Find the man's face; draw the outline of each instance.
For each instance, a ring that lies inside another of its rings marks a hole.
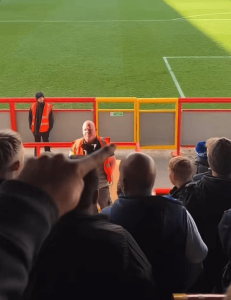
[[[95,140],[96,136],[96,130],[94,124],[90,123],[86,122],[88,123],[84,123],[83,126],[82,131],[83,129],[83,136],[85,141],[90,144],[91,143]]]
[[[40,103],[44,102],[44,97],[41,97],[36,100]]]

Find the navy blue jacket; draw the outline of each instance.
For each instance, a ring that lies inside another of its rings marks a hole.
[[[113,223],[120,225],[129,231],[135,239],[147,257],[153,268],[153,275],[161,290],[162,298],[165,298],[173,292],[185,292],[184,286],[186,262],[186,258],[187,220],[187,213],[181,202],[174,199],[169,199],[159,196],[154,196],[134,198],[125,196],[119,198],[112,207],[104,209],[102,212],[107,214]]]

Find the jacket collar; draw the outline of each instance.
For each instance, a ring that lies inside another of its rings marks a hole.
[[[60,221],[64,221],[65,223],[70,221],[71,223],[73,222],[77,222],[81,220],[95,221],[100,220],[108,220],[108,217],[106,215],[102,214],[89,215],[81,212],[82,211],[79,211],[73,210],[61,218]]]
[[[231,193],[231,179],[226,179],[215,177],[208,175],[204,175],[201,180],[201,182],[204,186],[205,188],[210,190],[211,193],[215,192],[213,193],[225,194],[226,196]]]

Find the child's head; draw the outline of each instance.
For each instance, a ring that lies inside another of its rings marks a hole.
[[[209,156],[209,152],[214,143],[218,141],[220,139],[218,137],[214,137],[209,139],[206,141],[207,152],[207,156]]]
[[[192,178],[193,170],[193,165],[191,161],[188,158],[179,156],[172,158],[169,162],[169,167],[168,165],[169,173],[169,178],[172,184],[178,187],[178,188],[184,185]]]

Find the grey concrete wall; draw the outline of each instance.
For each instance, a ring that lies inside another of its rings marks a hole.
[[[174,145],[175,143],[175,113],[140,113],[140,146],[161,145]]]
[[[82,127],[83,123],[87,120],[89,120],[93,121],[93,112],[82,112],[75,111],[71,112],[54,112],[55,123],[54,128],[51,132],[51,138],[53,142],[59,142],[72,141],[78,138],[82,137]]]
[[[18,112],[16,110],[16,116],[17,130],[20,134],[24,143],[27,142],[34,142],[34,139],[30,129],[29,128],[28,116],[29,112],[30,111],[26,110],[23,113],[22,111]]]
[[[72,111],[74,112],[56,111],[54,109],[54,127],[50,134],[50,142],[70,142],[78,138],[82,137],[82,124],[87,120],[93,120],[93,112],[84,112]],[[24,112],[20,111],[16,112],[17,128],[18,131],[21,135],[24,143],[27,142],[34,142],[33,136],[29,128],[28,121],[28,111]]]
[[[1,130],[6,129],[10,129],[11,127],[10,112],[1,112],[0,110],[0,128]]]
[[[110,112],[99,112],[99,129],[98,131],[100,136],[109,137],[110,137],[112,142],[134,142],[134,113],[132,112],[125,112],[124,111],[123,116],[110,116]]]
[[[182,122],[181,145],[195,145],[198,141],[202,141],[215,136],[225,136],[231,139],[231,132],[230,128],[231,112],[187,112],[183,111]],[[175,113],[140,113],[140,140],[141,146],[158,145],[174,145],[175,131]],[[93,112],[63,111],[54,111],[55,123],[54,128],[51,132],[50,137],[50,142],[67,142],[72,141],[82,136],[82,123],[88,119],[93,121]],[[124,112],[122,117],[110,116],[110,112],[99,112],[99,132],[101,136],[110,137],[111,141],[120,142],[134,142],[134,112]],[[34,140],[28,125],[28,110],[23,111],[16,111],[17,128],[22,137],[23,142],[33,142]],[[10,112],[0,112],[0,129],[11,128],[10,116]]]
[[[212,137],[220,137],[224,136],[231,139],[231,112],[187,112],[183,111],[182,118],[181,146],[188,145],[196,145],[200,141],[204,141]]]

